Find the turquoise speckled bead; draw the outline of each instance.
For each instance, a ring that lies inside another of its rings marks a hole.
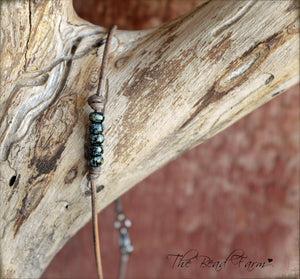
[[[96,145],[98,146],[94,145],[91,145],[90,148],[90,156],[93,157],[99,156],[103,154],[103,147],[99,145],[100,146]]]
[[[100,145],[104,142],[104,138],[103,134],[90,134],[89,138],[90,140],[90,144],[93,145]]]
[[[105,117],[103,113],[99,112],[92,112],[91,114],[90,112],[89,118],[91,122],[96,123],[102,123],[104,121]]]
[[[103,157],[101,155],[99,156],[98,156],[90,158],[89,162],[90,166],[94,167],[98,167],[102,165],[104,160],[103,161]]]
[[[103,132],[104,128],[103,124],[101,123],[90,123],[89,127],[90,129],[90,133],[93,134],[99,134]]]

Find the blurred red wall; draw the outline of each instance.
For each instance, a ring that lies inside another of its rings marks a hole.
[[[130,259],[127,272],[127,278],[137,279],[164,278],[278,278],[298,278],[299,270],[299,105],[299,85],[289,90],[224,131],[153,174],[122,197],[123,206],[126,214],[132,221],[133,225],[130,231],[135,250]],[[153,27],[187,12],[205,1],[189,0],[102,0],[74,0],[74,6],[79,15],[96,24],[108,27],[113,23],[118,24],[120,29],[143,29]],[[93,251],[91,223],[89,223],[58,253],[42,277],[43,279],[66,278],[96,278],[96,270]],[[197,249],[199,253],[215,260],[223,260],[235,249],[243,249],[248,256],[247,260],[270,263],[265,268],[257,268],[251,272],[237,266],[227,265],[222,271],[196,266],[180,269],[172,267],[172,262],[166,258],[167,254],[184,253],[189,249]],[[119,262],[118,234],[112,225],[116,215],[114,205],[110,205],[100,215],[101,245],[105,279],[116,278]]]

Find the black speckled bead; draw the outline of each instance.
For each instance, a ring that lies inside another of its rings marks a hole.
[[[90,133],[93,134],[99,134],[103,132],[104,128],[103,124],[101,123],[90,123]]]
[[[90,134],[89,138],[90,140],[90,144],[93,145],[100,145],[104,142],[104,138],[103,134]]]
[[[89,118],[91,122],[96,123],[102,123],[104,121],[105,117],[103,113],[99,112],[92,112],[91,114],[90,112]]]
[[[90,156],[93,157],[99,156],[103,154],[103,147],[99,145],[100,146],[96,145],[98,146],[94,145],[91,145],[90,148]]]
[[[104,160],[103,161],[103,157],[101,155],[99,156],[91,157],[89,161],[90,166],[94,167],[98,167],[102,165]]]

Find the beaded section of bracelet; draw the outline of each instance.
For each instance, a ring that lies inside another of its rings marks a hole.
[[[98,167],[102,165],[104,160],[102,155],[103,153],[103,149],[102,144],[104,141],[104,137],[102,133],[104,129],[103,123],[104,119],[105,118],[103,113],[99,112],[94,112],[90,113],[89,118],[91,122],[89,126],[90,128],[90,134],[89,138],[90,142],[89,153],[90,157],[89,164],[92,167]]]

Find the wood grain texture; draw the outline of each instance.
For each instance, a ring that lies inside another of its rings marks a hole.
[[[298,11],[294,1],[273,2],[269,1],[210,1],[192,13],[152,30],[135,32],[118,31],[113,41],[108,78],[109,97],[106,112],[105,165],[99,182],[106,187],[99,195],[99,207],[102,208],[161,166],[214,135],[295,83],[299,80],[298,58],[299,54]],[[24,1],[1,1],[1,30],[0,161],[1,208],[0,241],[1,277],[38,277],[56,253],[90,218],[90,207],[86,177],[87,169],[83,147],[85,142],[88,112],[87,97],[95,92],[103,48],[96,46],[105,35],[104,29],[77,18],[70,1]]]

